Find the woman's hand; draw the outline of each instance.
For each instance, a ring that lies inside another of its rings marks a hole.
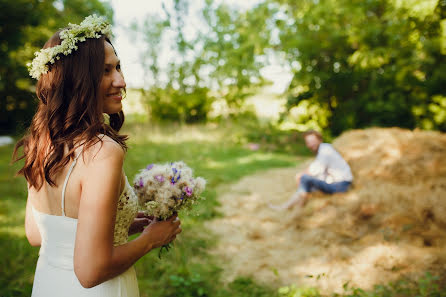
[[[152,216],[148,216],[143,212],[138,212],[132,223],[129,228],[128,235],[129,233],[129,236],[137,233],[141,233],[144,229],[144,228],[150,224],[153,219],[153,217]]]
[[[171,242],[176,238],[177,234],[181,233],[180,221],[176,214],[164,221],[159,221],[155,219],[143,230],[141,236],[146,236],[150,242],[151,249],[159,247],[166,245]]]

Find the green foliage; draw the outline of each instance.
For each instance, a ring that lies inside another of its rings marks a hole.
[[[211,1],[207,1],[202,13],[210,32],[202,36],[204,47],[203,58],[206,65],[212,69],[209,76],[218,86],[217,92],[221,98],[225,99],[229,107],[236,108],[240,108],[246,97],[253,94],[258,86],[264,85],[264,79],[260,74],[260,70],[265,64],[264,58],[265,53],[264,51],[268,46],[270,34],[266,17],[268,14],[268,8],[266,3],[262,3],[247,11],[241,12],[224,4],[216,5]]]
[[[151,119],[158,122],[167,121],[174,121],[184,123],[202,122],[206,120],[211,105],[212,99],[208,94],[208,89],[204,88],[196,88],[192,91],[188,92],[182,89],[177,90],[171,87],[159,88],[153,87],[149,92],[142,90],[142,93],[145,98],[150,110]]]
[[[269,41],[268,29],[263,21],[267,9],[266,5],[260,5],[251,10],[240,12],[224,4],[216,5],[211,1],[206,1],[204,6],[198,13],[201,17],[201,26],[197,29],[197,34],[191,37],[185,34],[185,20],[192,16],[189,5],[191,1],[183,0],[173,0],[173,8],[169,9],[164,6],[164,17],[158,16],[148,16],[143,24],[133,24],[133,29],[136,34],[141,33],[147,44],[147,48],[142,55],[143,64],[145,71],[145,84],[143,93],[150,110],[151,118],[155,120],[171,120],[181,122],[194,122],[206,120],[207,116],[215,97],[224,99],[230,109],[231,114],[236,114],[246,98],[254,93],[258,87],[264,84],[264,80],[260,74],[260,68],[266,63],[261,58]],[[170,49],[175,57],[169,60],[168,65],[162,65],[160,57],[163,53],[162,41],[171,44]],[[162,78],[162,74],[167,74],[167,78]]]
[[[416,283],[407,279],[402,279],[396,282],[392,282],[387,285],[376,285],[372,291],[365,291],[359,288],[354,288],[349,286],[349,283],[345,283],[343,286],[345,293],[341,295],[337,294],[333,294],[336,297],[340,296],[345,297],[436,297],[445,296],[446,292],[446,287],[440,287],[439,277],[433,275],[429,272],[426,272]]]
[[[296,285],[290,285],[292,286],[288,286],[280,288],[279,288],[278,292],[280,297],[319,297],[321,296],[316,288],[301,288],[294,286]]]
[[[258,284],[254,282],[251,278],[243,277],[239,277],[235,279],[235,280],[228,284],[229,285],[216,296],[221,297],[231,296],[250,297],[272,297],[277,295],[271,288],[265,287]]]
[[[312,156],[311,152],[305,145],[302,132],[295,130],[283,130],[269,122],[261,123],[255,119],[248,120],[238,117],[225,124],[230,125],[234,127],[233,137],[237,138],[239,143],[246,145],[252,149],[260,149],[265,151],[286,153],[298,156]]]
[[[40,1],[30,0],[0,0],[0,13],[0,58],[2,62],[0,66],[0,134],[7,133],[12,133],[17,130],[22,131],[28,126],[35,111],[36,103],[34,92],[35,81],[30,78],[27,70],[26,63],[30,62],[34,57],[33,53],[41,48],[48,39],[56,30],[65,26],[70,22],[79,22],[85,17],[93,13],[104,15],[111,21],[113,13],[109,5],[98,0],[69,0],[44,0]]]
[[[229,108],[229,115],[238,114],[246,97],[256,92],[265,82],[259,70],[268,63],[271,56],[279,60],[292,71],[293,77],[286,94],[288,98],[287,111],[281,119],[294,122],[297,130],[310,128],[329,131],[331,135],[337,135],[348,129],[375,126],[397,126],[409,128],[438,129],[446,132],[446,92],[443,87],[446,70],[446,37],[445,2],[440,0],[413,0],[409,4],[403,1],[387,0],[352,1],[346,0],[305,0],[301,1],[271,0],[261,2],[247,11],[240,11],[224,4],[217,5],[214,1],[208,0],[199,12],[202,16],[203,28],[197,28],[198,34],[187,38],[183,32],[186,18],[190,17],[189,0],[174,0],[173,11],[165,9],[167,18],[149,18],[142,31],[147,38],[146,65],[148,82],[146,93],[147,103],[153,107],[152,117],[192,122],[196,120],[204,120],[214,98],[223,98]],[[160,45],[166,32],[175,33],[174,50],[179,56],[164,69],[159,65]],[[197,112],[196,106],[201,99],[202,115],[189,120],[191,112]],[[162,71],[168,73],[167,83],[161,83],[159,76]],[[186,102],[192,101],[192,108]]]
[[[441,27],[444,17],[445,1],[413,1],[412,6],[404,6],[401,1],[385,0],[351,1],[320,0],[288,1],[270,1],[277,5],[279,13],[275,16],[277,27],[280,32],[280,49],[285,55],[294,75],[288,91],[289,97],[288,109],[295,107],[301,107],[304,102],[310,103],[327,112],[326,116],[317,118],[320,127],[330,129],[334,136],[347,129],[374,126],[399,126],[409,128],[439,129],[446,132],[446,123],[442,109],[445,104],[444,73],[446,73],[446,57],[441,49],[446,37]]]
[[[4,297],[21,296],[30,296],[32,287],[33,275],[38,254],[38,249],[30,246],[24,234],[24,220],[26,196],[26,184],[23,179],[14,178],[15,171],[18,169],[18,165],[12,166],[10,164],[12,149],[12,145],[0,147],[0,192],[2,196],[0,200],[0,253],[5,256],[0,258],[0,267],[2,267],[0,274],[0,296]]]
[[[176,275],[171,275],[170,278],[174,293],[172,296],[198,297],[207,296],[206,291],[203,285],[203,280],[199,274],[196,274],[189,277],[185,277]]]
[[[446,296],[446,288],[444,285],[440,288],[440,281],[438,276],[434,276],[430,272],[426,272],[419,280],[415,282],[405,278],[403,278],[395,282],[391,282],[386,285],[375,285],[373,289],[369,291],[364,290],[360,288],[350,286],[348,282],[343,285],[343,293],[341,294],[335,293],[330,296],[337,297],[435,297]],[[301,288],[294,285],[278,288],[279,297],[322,297],[317,288]]]
[[[188,2],[176,0],[171,12],[164,6],[166,17],[154,16],[147,17],[143,25],[133,24],[133,31],[141,32],[148,46],[142,57],[145,72],[146,87],[141,91],[149,110],[151,119],[157,121],[174,121],[184,123],[200,122],[206,120],[213,99],[207,87],[204,87],[204,79],[199,73],[203,64],[196,52],[199,42],[198,38],[187,40],[184,33],[184,19],[189,13]],[[172,48],[177,54],[176,58],[171,60],[168,65],[160,65],[160,56],[162,52],[161,43],[172,31],[174,35],[174,42],[172,42]],[[167,81],[163,81],[160,77],[163,71],[169,75]]]

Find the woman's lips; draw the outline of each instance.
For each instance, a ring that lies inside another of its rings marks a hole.
[[[109,94],[108,97],[109,97],[113,100],[120,101],[122,100],[122,95],[119,93],[115,93],[113,94]]]

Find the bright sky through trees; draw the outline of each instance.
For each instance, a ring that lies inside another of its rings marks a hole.
[[[110,0],[114,11],[114,30],[115,37],[114,44],[118,52],[125,75],[128,87],[142,87],[144,74],[141,62],[139,58],[142,52],[145,48],[145,44],[137,34],[133,34],[130,29],[132,22],[142,23],[145,17],[150,14],[163,15],[162,3],[164,2],[166,6],[172,5],[171,1],[155,0],[148,1],[142,0],[130,0],[126,1]],[[287,86],[291,77],[289,71],[276,64],[264,68],[261,72],[264,77],[275,82],[268,91],[279,93],[283,91]],[[192,0],[190,8],[195,15],[192,19],[188,20],[185,30],[185,34],[195,34],[196,28],[203,24],[197,15],[199,10],[203,4],[203,0]],[[258,0],[246,0],[242,1],[230,0],[219,0],[218,2],[223,2],[229,5],[234,6],[242,10],[248,9],[260,1]],[[162,57],[167,65],[169,57],[169,44],[164,44],[165,50],[163,50],[164,55]]]

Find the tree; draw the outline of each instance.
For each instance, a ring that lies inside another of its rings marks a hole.
[[[68,24],[68,22],[77,23],[81,22],[83,18],[93,13],[104,15],[111,21],[113,13],[110,5],[96,0],[91,1],[81,0],[60,1],[50,0],[13,0],[0,0],[0,25],[0,57],[3,61],[0,65],[0,134],[19,132],[28,126],[35,111],[36,103],[34,92],[34,82],[29,76],[26,64],[32,60],[34,52],[40,49],[49,37],[58,29]]]
[[[185,34],[185,28],[192,25],[188,22],[194,12],[190,11],[189,2],[185,0],[172,0],[170,9],[164,6],[164,16],[148,16],[143,26],[134,25],[135,30],[142,33],[145,39],[147,47],[143,54],[143,66],[146,71],[145,76],[146,80],[143,92],[151,112],[153,118],[186,122],[205,120],[211,105],[215,97],[223,98],[233,113],[237,113],[245,98],[266,82],[260,74],[260,70],[267,62],[262,57],[269,40],[269,32],[264,18],[268,16],[266,4],[261,4],[248,11],[240,12],[224,4],[215,5],[213,1],[205,1],[204,6],[194,13],[200,17],[200,25],[195,27],[196,35]],[[163,52],[162,44],[171,44],[167,66],[160,63],[160,56]],[[162,74],[167,74],[167,79],[161,79]]]
[[[319,0],[294,1],[271,1],[279,7],[279,13],[274,17],[281,33],[279,50],[285,53],[287,61],[293,70],[294,76],[287,93],[289,97],[288,109],[298,106],[314,106],[325,111],[321,118],[317,118],[321,128],[327,128],[335,135],[347,129],[374,126],[399,126],[409,128],[421,128],[446,130],[446,116],[444,112],[446,101],[444,85],[446,70],[445,56],[441,49],[441,44],[445,37],[441,30],[441,24],[444,18],[445,1],[437,1],[418,6],[419,10],[413,9],[423,1],[412,1],[412,7],[400,5],[400,1],[384,0],[351,1]]]
[[[199,36],[186,38],[184,30],[185,22],[190,13],[188,0],[173,0],[171,9],[163,5],[164,16],[149,15],[143,25],[133,24],[133,29],[137,34],[141,33],[148,47],[142,54],[142,63],[145,70],[145,87],[141,91],[146,102],[152,119],[159,120],[171,120],[181,122],[195,122],[205,120],[211,104],[212,98],[202,76],[199,73],[203,65],[200,58],[201,50],[201,42]],[[171,54],[165,63],[161,55],[167,51]],[[166,49],[166,43],[171,46]]]
[[[254,94],[259,87],[266,83],[260,73],[260,69],[266,65],[265,49],[269,47],[270,36],[271,32],[267,21],[271,13],[266,3],[261,3],[249,10],[241,12],[222,3],[216,7],[212,1],[207,1],[202,13],[210,31],[204,37],[204,61],[211,68],[210,75],[217,87],[219,96],[225,99],[228,105],[236,110],[243,104],[245,98]]]

